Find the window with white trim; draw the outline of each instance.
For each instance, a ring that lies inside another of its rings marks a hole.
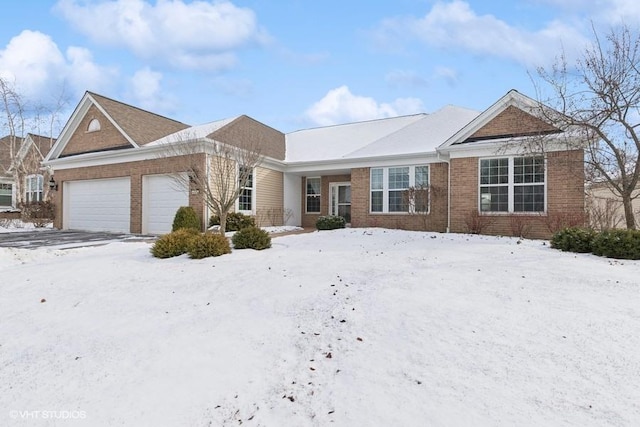
[[[485,159],[480,159],[480,171],[479,175],[480,193],[480,212],[545,212],[546,181],[545,176],[545,162],[542,156],[529,156],[527,157],[509,157]]]
[[[43,188],[44,180],[43,175],[36,174],[34,175],[30,175],[25,178],[25,202],[29,203],[34,202],[39,202],[43,200]]]
[[[13,190],[12,184],[8,183],[0,183],[0,206],[7,207],[13,206],[12,205],[12,188]]]
[[[429,176],[429,166],[425,165],[418,166],[387,167],[381,168],[371,168],[370,173],[370,211],[373,213],[385,213],[408,212],[412,209],[419,208],[425,208],[426,211],[429,204],[428,196],[418,196],[416,200],[409,200],[409,194],[428,194]],[[422,190],[410,193],[411,188]]]
[[[241,186],[242,184],[240,194],[238,200],[238,211],[246,213],[251,213],[253,210],[253,196],[254,192],[253,183],[253,169],[249,170],[243,166],[240,166],[239,177],[248,174],[248,176],[245,183],[239,183]]]
[[[321,177],[307,177],[306,180],[306,213],[321,213]]]

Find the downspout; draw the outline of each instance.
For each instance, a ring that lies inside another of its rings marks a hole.
[[[450,233],[451,221],[451,172],[450,159],[446,158],[442,156],[440,151],[438,149],[437,153],[437,157],[439,161],[444,161],[447,165],[447,181],[448,179],[447,186],[447,220],[446,233]]]

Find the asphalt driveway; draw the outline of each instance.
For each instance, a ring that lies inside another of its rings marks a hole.
[[[31,249],[42,247],[50,247],[62,249],[77,247],[98,245],[116,241],[131,241],[150,240],[154,238],[153,236],[144,236],[120,233],[98,232],[68,231],[45,229],[47,230],[40,230],[4,233],[0,233],[0,247],[24,248]]]

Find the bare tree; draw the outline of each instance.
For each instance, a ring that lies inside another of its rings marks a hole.
[[[603,182],[621,199],[627,228],[634,229],[636,225],[631,202],[640,194],[637,188],[640,178],[640,134],[638,128],[640,124],[640,36],[625,25],[616,29],[612,29],[602,38],[593,27],[594,40],[582,53],[572,68],[567,63],[564,53],[550,69],[538,68],[538,74],[553,94],[541,102],[553,108],[558,113],[553,113],[548,109],[541,109],[556,127],[579,136],[585,151],[586,175],[596,182]]]
[[[8,150],[8,163],[0,166],[2,174],[10,175],[15,185],[14,189],[18,204],[22,202],[22,179],[24,166],[20,160],[21,150],[25,135],[25,126],[24,103],[22,98],[11,83],[0,77],[0,97],[2,113],[0,125],[0,129],[4,130],[6,134],[5,140],[7,146],[2,148]]]
[[[226,230],[226,220],[229,213],[234,210],[236,202],[246,189],[254,178],[254,169],[263,162],[260,145],[256,143],[247,142],[237,145],[233,145],[205,138],[198,138],[186,132],[181,132],[163,151],[160,157],[169,158],[183,174],[176,174],[174,178],[179,185],[184,186],[201,195],[204,203],[220,220],[220,234],[224,235]]]

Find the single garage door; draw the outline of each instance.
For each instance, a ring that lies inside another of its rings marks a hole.
[[[176,179],[175,175],[147,175],[143,177],[143,197],[142,232],[146,234],[163,234],[171,231],[174,218],[179,207],[189,205],[189,195],[187,185],[184,179]]]
[[[125,178],[90,180],[65,182],[64,193],[64,228],[75,230],[122,232],[126,233],[130,232],[130,178]]]

